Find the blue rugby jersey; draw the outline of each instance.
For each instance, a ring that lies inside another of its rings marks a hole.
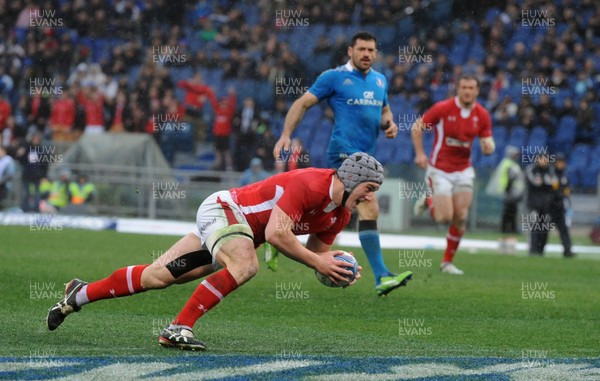
[[[327,152],[330,158],[342,154],[350,155],[355,152],[364,152],[374,154],[375,145],[380,129],[381,116],[383,107],[388,105],[388,99],[387,92],[388,88],[387,81],[384,75],[372,69],[365,75],[348,64],[323,72],[308,91],[317,97],[320,101],[327,99],[329,104],[334,111],[335,121],[332,134]]]

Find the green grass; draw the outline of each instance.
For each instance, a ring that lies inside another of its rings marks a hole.
[[[306,355],[379,356],[475,356],[520,357],[523,350],[545,350],[549,357],[598,357],[600,353],[600,280],[600,261],[580,259],[538,258],[458,253],[457,263],[467,274],[461,277],[440,274],[438,268],[440,252],[426,251],[424,259],[431,259],[431,266],[413,268],[414,278],[410,284],[382,299],[375,296],[372,276],[365,257],[360,250],[354,250],[359,261],[365,268],[362,280],[348,289],[331,289],[321,285],[311,270],[286,258],[280,259],[280,270],[273,274],[262,262],[259,274],[249,283],[232,294],[198,322],[195,331],[208,345],[212,354],[259,354],[274,355],[283,352]],[[174,351],[162,349],[157,345],[155,331],[176,315],[196,286],[197,282],[119,299],[101,301],[84,307],[81,313],[70,316],[56,332],[49,332],[45,326],[46,311],[55,301],[55,297],[32,297],[31,286],[53,282],[52,292],[62,292],[63,284],[75,276],[88,281],[97,280],[124,266],[151,262],[153,253],[168,248],[178,237],[137,235],[77,230],[50,232],[34,232],[22,227],[2,227],[0,252],[4,265],[0,267],[0,291],[2,296],[0,356],[30,356],[33,351],[61,356],[76,355],[174,355]],[[543,282],[555,297],[535,300],[522,298],[522,283]],[[302,300],[276,299],[276,289],[283,284],[300,288]],[[386,250],[384,255],[390,268],[399,272],[398,250]],[[400,328],[422,323],[422,334],[400,335]]]

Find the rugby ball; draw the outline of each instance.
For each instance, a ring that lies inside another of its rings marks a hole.
[[[331,287],[342,287],[347,285],[354,280],[358,270],[358,263],[354,257],[350,254],[346,252],[341,253],[343,254],[336,255],[336,259],[344,261],[349,264],[345,267],[353,273],[352,275],[347,275],[345,280],[338,281],[337,284],[333,282],[326,276],[322,274],[315,270],[316,277],[320,282],[326,286]]]

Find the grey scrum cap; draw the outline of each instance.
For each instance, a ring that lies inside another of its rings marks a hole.
[[[369,182],[374,182],[381,185],[383,181],[383,167],[375,158],[363,152],[359,152],[351,155],[342,163],[337,172],[340,179],[344,185],[344,190],[350,194],[360,183]]]

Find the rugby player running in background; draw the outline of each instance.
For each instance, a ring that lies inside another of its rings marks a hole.
[[[380,130],[384,131],[386,137],[391,139],[397,137],[398,127],[394,122],[387,95],[388,86],[385,76],[371,68],[376,56],[376,37],[366,32],[358,32],[352,37],[348,52],[350,59],[345,65],[323,72],[309,90],[293,103],[286,116],[281,136],[274,148],[274,157],[279,160],[282,152],[290,149],[291,135],[309,108],[326,99],[333,111],[335,121],[327,152],[328,164],[329,168],[337,168],[345,158],[356,152],[366,152],[372,155],[375,149],[376,141]],[[375,288],[378,295],[386,295],[393,290],[406,284],[413,275],[409,270],[397,276],[388,270],[383,260],[377,224],[379,209],[376,197],[358,206],[360,242],[369,262],[375,278]]]
[[[454,256],[465,230],[468,213],[472,200],[475,173],[470,160],[472,142],[476,136],[480,136],[480,143],[483,154],[490,155],[495,151],[495,144],[492,135],[490,114],[476,100],[479,93],[479,80],[473,75],[463,75],[456,80],[457,96],[436,103],[415,122],[411,130],[415,154],[415,162],[418,167],[426,170],[425,179],[431,191],[432,196],[418,200],[415,206],[415,214],[419,215],[429,208],[435,222],[441,224],[450,224],[447,236],[447,245],[441,265],[441,272],[462,276],[463,272],[453,264]],[[429,159],[425,153],[423,145],[423,130],[434,130],[434,143]]]

